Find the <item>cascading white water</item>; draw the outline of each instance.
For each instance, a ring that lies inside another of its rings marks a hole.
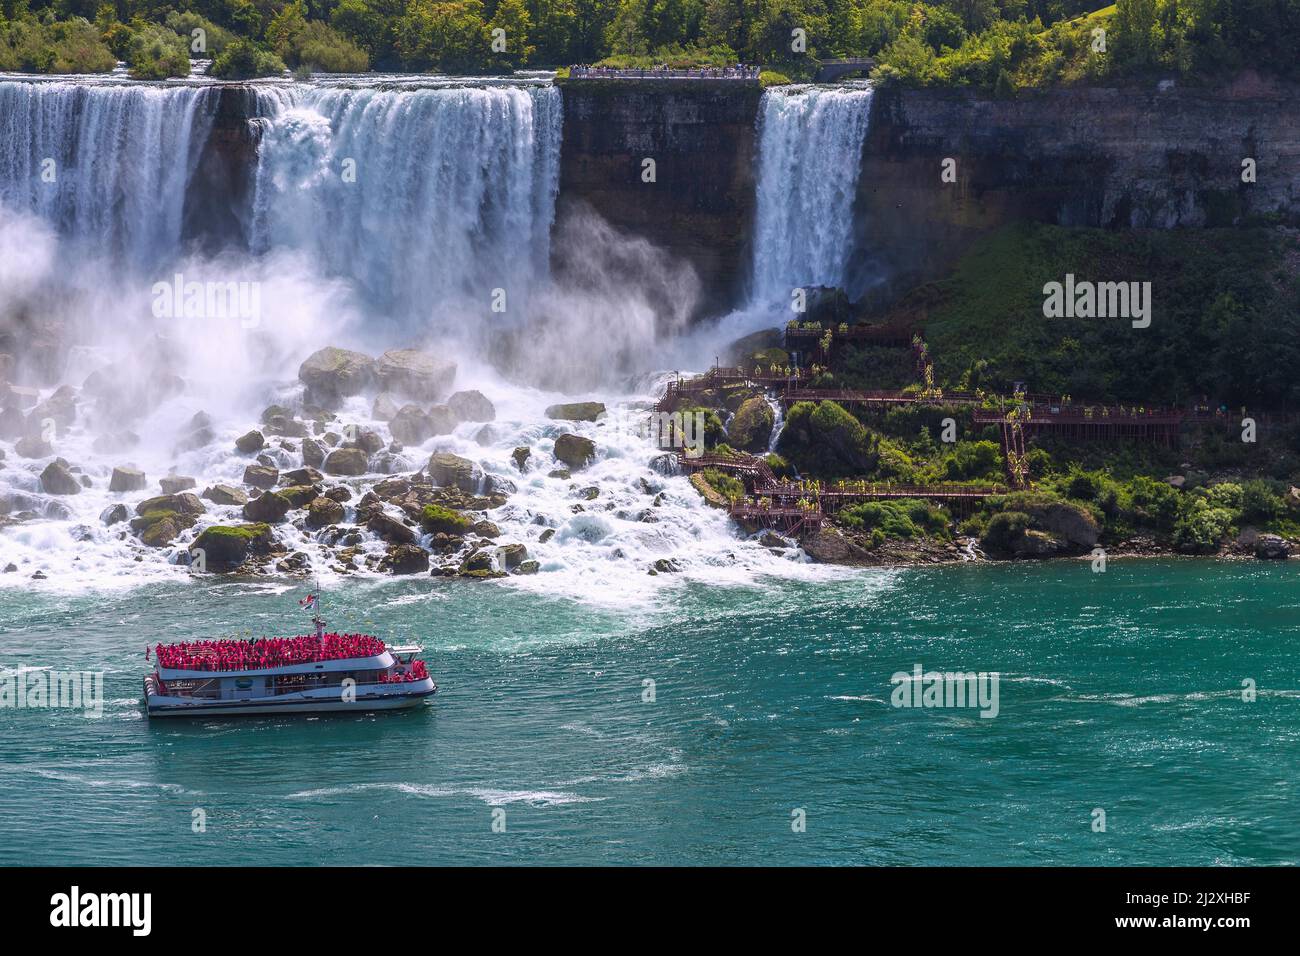
[[[759,151],[751,308],[789,307],[792,288],[823,286],[843,287],[853,237],[852,211],[861,165],[861,157],[870,115],[871,87],[771,89],[764,93],[759,118]]]
[[[503,290],[508,311],[523,311],[539,280],[546,278],[557,185],[562,108],[559,92],[552,87],[496,85],[404,89],[320,87],[273,88],[260,93],[265,118],[257,172],[253,244],[256,251],[289,247],[311,251],[321,271],[355,280],[371,305],[400,318],[460,317],[467,303],[489,312],[495,290]]]
[[[27,268],[0,261],[0,323],[51,307],[82,318],[61,381],[80,390],[90,372],[108,368],[116,379],[173,389],[107,410],[84,388],[74,422],[59,429],[51,454],[26,460],[6,441],[0,472],[0,566],[12,561],[19,573],[0,575],[0,585],[29,585],[34,573],[48,574],[48,587],[114,586],[185,573],[178,561],[204,526],[243,522],[240,506],[208,503],[197,523],[164,548],[146,548],[122,521],[107,525],[101,515],[111,505],[134,509],[168,472],[195,477],[197,491],[217,482],[240,485],[251,458],[234,447],[268,402],[301,403],[297,363],[324,344],[368,350],[433,343],[460,363],[455,388],[480,388],[497,405],[492,425],[470,422],[371,465],[407,473],[421,468],[435,450],[461,454],[514,493],[488,516],[503,531],[499,542],[523,542],[543,573],[508,579],[513,586],[617,604],[688,578],[744,584],[764,575],[820,575],[795,549],[780,554],[745,540],[726,514],[703,507],[684,477],[666,477],[650,466],[660,451],[624,423],[645,421],[646,382],[582,377],[593,370],[616,369],[618,377],[654,367],[658,331],[683,327],[697,291],[692,278],[643,240],[622,235],[594,216],[571,218],[556,241],[589,245],[574,276],[553,281],[548,269],[559,165],[561,98],[550,86],[486,82],[472,85],[381,80],[317,85],[257,84],[260,138],[251,249],[179,253],[186,190],[217,99],[211,87],[57,83],[0,83],[0,252],[21,249]],[[151,285],[176,271],[198,281],[258,283],[263,319],[248,326],[151,311]],[[546,392],[508,380],[486,362],[489,352],[439,335],[452,324],[481,326],[484,340],[515,334],[520,361],[550,370]],[[336,564],[320,533],[295,516],[275,526],[278,540],[327,576]],[[572,391],[607,403],[615,421],[561,424],[542,412]],[[553,454],[554,440],[574,430],[596,441],[597,461],[566,479]],[[76,495],[48,492],[39,475],[56,456],[68,460],[84,486]],[[366,397],[350,398],[338,412],[338,427],[354,423],[393,437]],[[146,488],[114,493],[108,479],[119,464],[146,472]],[[263,453],[284,470],[303,464],[295,443],[272,440]],[[503,324],[482,322],[498,287],[508,298]],[[187,442],[198,410],[213,420],[209,441]],[[41,193],[40,162],[48,153],[60,178]],[[387,544],[365,531],[359,550],[377,556]],[[650,577],[646,571],[662,557],[682,573]],[[512,454],[521,444],[533,452],[522,472]],[[349,503],[344,523],[358,520]]]
[[[180,239],[186,189],[211,123],[215,99],[210,88],[184,85],[168,86],[114,83],[89,84],[64,81],[0,81],[0,204],[35,213],[73,240],[136,265],[155,264],[173,253]]]

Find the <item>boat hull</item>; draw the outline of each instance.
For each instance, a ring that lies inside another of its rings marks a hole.
[[[356,699],[351,701],[341,700],[338,691],[288,695],[274,698],[199,700],[157,695],[152,678],[145,678],[145,702],[149,718],[176,717],[241,716],[313,713],[361,713],[412,708],[420,705],[438,691],[432,679],[414,682],[410,688],[388,689],[393,685],[379,685],[387,689],[372,692],[358,691]]]

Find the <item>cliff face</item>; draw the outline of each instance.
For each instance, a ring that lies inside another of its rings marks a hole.
[[[708,315],[723,312],[741,300],[749,269],[756,186],[754,175],[755,126],[761,91],[757,86],[722,83],[645,83],[582,81],[563,85],[564,118],[557,220],[573,214],[585,203],[614,226],[649,240],[693,265],[702,282],[704,299],[700,311]],[[642,182],[643,160],[655,160],[656,183]],[[555,249],[557,267],[564,268],[565,249]]]
[[[1062,88],[997,100],[967,91],[883,90],[875,97],[855,206],[856,258],[896,284],[940,273],[978,234],[1016,220],[1110,228],[1230,225],[1247,217],[1276,216],[1285,221],[1300,221],[1300,93],[1247,78],[1223,88]],[[941,180],[943,159],[956,160],[956,183]],[[1243,159],[1256,161],[1256,183],[1242,182]]]
[[[183,237],[211,253],[229,245],[246,248],[251,215],[254,183],[257,167],[257,132],[250,120],[258,115],[257,98],[252,88],[244,85],[220,85],[209,90],[213,120],[207,140],[201,148],[186,199],[183,222]]]

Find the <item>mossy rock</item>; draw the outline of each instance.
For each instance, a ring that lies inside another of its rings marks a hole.
[[[599,402],[578,402],[553,405],[546,408],[545,413],[547,418],[554,420],[594,422],[607,411],[604,404]]]
[[[766,399],[760,396],[754,396],[745,400],[735,414],[727,429],[728,443],[734,447],[749,451],[758,451],[766,449],[774,426],[775,419],[773,411]]]
[[[555,442],[554,451],[555,457],[573,469],[580,469],[584,467],[596,456],[596,445],[592,440],[573,434],[565,434],[558,437]]]
[[[270,526],[264,523],[253,523],[244,525],[230,526],[215,525],[204,530],[198,537],[191,548],[192,552],[201,550],[207,570],[214,571],[229,570],[242,564],[249,554],[267,551],[273,538]]]
[[[206,509],[197,496],[191,493],[186,492],[178,494],[155,496],[144,500],[136,506],[136,514],[143,515],[152,512],[166,511],[186,515],[196,515],[205,513]]]
[[[421,528],[427,533],[443,533],[457,535],[465,534],[472,529],[473,523],[469,518],[452,509],[435,504],[425,505],[421,515]]]

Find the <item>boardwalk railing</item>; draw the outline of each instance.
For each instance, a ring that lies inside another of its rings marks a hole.
[[[724,67],[672,68],[664,66],[645,68],[620,68],[574,65],[569,68],[569,80],[673,80],[724,81],[757,83],[760,79],[760,67],[744,65]]]

